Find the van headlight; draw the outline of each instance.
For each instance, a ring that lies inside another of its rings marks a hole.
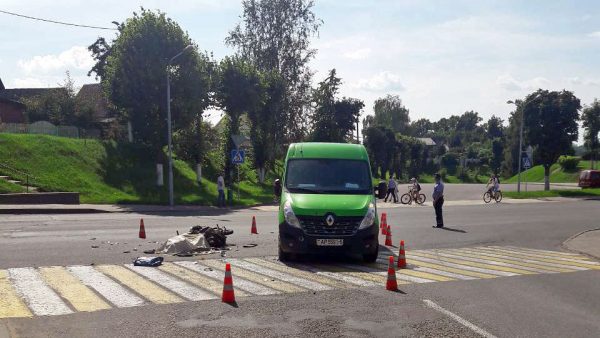
[[[360,229],[368,228],[374,224],[376,218],[376,214],[375,207],[373,203],[371,203],[368,208],[367,212],[360,225],[359,228]]]
[[[300,223],[298,219],[294,213],[290,202],[291,201],[287,200],[284,205],[283,211],[285,220],[289,225],[297,228],[301,228]]]

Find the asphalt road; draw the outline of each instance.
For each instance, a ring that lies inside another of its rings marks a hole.
[[[392,293],[378,286],[238,298],[238,307],[233,307],[216,300],[210,300],[76,313],[58,316],[0,319],[0,336],[44,337],[49,336],[139,337],[156,336],[339,336],[445,336],[464,337],[477,336],[481,333],[502,337],[522,336],[533,337],[593,337],[600,333],[600,271],[587,270],[571,272],[517,275],[508,277],[399,285],[402,292]],[[157,247],[157,243],[194,225],[224,225],[236,231],[227,241],[234,245],[225,258],[269,257],[276,255],[277,235],[275,211],[234,211],[216,211],[209,215],[175,214],[171,215],[141,214],[41,215],[2,215],[0,221],[0,269],[27,267],[114,264],[127,264],[144,250]],[[447,230],[433,229],[433,210],[429,207],[413,207],[386,209],[394,241],[405,240],[408,251],[492,246],[561,251],[560,243],[578,232],[598,227],[600,220],[599,201],[572,201],[523,204],[502,204],[454,206],[445,208]],[[138,226],[141,216],[145,222],[148,239],[137,239]],[[249,235],[252,215],[257,219],[259,235]],[[167,262],[199,259],[167,256]],[[459,322],[453,314],[477,327],[470,328]],[[432,308],[426,301],[430,301],[451,313]],[[328,262],[333,265],[348,264],[346,259]],[[258,244],[253,248],[243,248],[242,244]],[[200,257],[221,259],[219,254]],[[382,246],[383,253],[390,251]]]

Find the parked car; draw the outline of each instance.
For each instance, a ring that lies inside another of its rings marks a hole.
[[[578,182],[579,187],[585,188],[589,188],[600,187],[600,170],[584,170],[580,172],[579,180],[579,184]]]

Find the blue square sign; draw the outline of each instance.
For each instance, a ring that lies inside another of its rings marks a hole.
[[[245,159],[245,151],[243,150],[236,149],[231,151],[231,163],[234,164],[240,164],[244,163]]]

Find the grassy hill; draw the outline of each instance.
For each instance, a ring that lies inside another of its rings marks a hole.
[[[165,164],[165,186],[159,188],[155,184],[155,163],[148,149],[132,144],[121,144],[111,141],[83,140],[41,135],[0,134],[0,162],[19,170],[27,172],[35,177],[33,185],[38,186],[41,191],[65,191],[80,192],[81,203],[95,203],[104,204],[123,203],[166,204],[168,199],[166,169]],[[215,180],[203,179],[201,186],[196,181],[196,173],[185,161],[174,160],[174,183],[175,199],[177,204],[191,204],[212,205],[216,204],[216,187]],[[240,188],[241,198],[236,204],[249,205],[273,201],[271,185],[261,185],[252,180],[242,183]],[[11,192],[20,187],[0,182],[0,192]],[[0,168],[0,174],[6,174],[18,179],[25,179],[15,175]]]
[[[590,169],[591,167],[591,161],[580,161],[577,170],[569,172],[570,171],[563,171],[561,167],[557,164],[552,165],[550,171],[550,183],[578,183],[579,170]],[[522,181],[535,182],[544,182],[544,166],[538,165],[522,173],[521,177]],[[516,183],[518,179],[517,175],[503,181],[502,183]]]

